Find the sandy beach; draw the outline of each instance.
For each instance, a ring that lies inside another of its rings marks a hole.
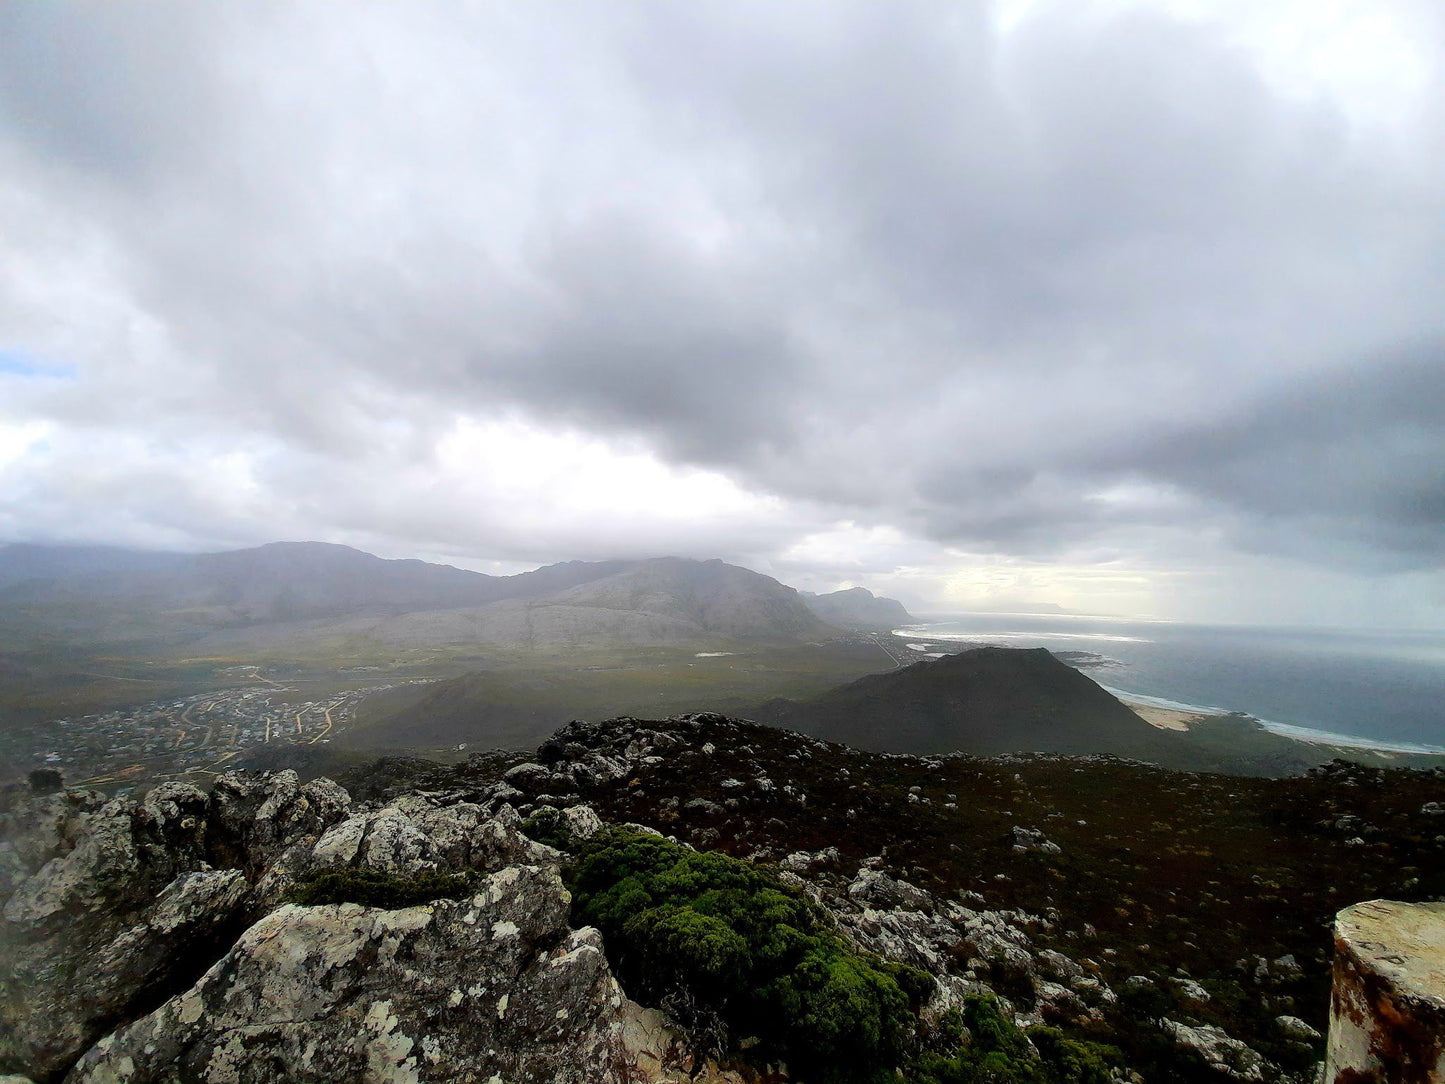
[[[1147,704],[1125,698],[1120,698],[1132,711],[1147,723],[1161,729],[1184,732],[1188,731],[1193,724],[1210,719],[1210,714]]]
[[[1402,756],[1445,756],[1440,749],[1420,744],[1390,742],[1254,720],[1265,731],[1276,736],[1322,748],[1337,750],[1340,754],[1367,751],[1386,761],[1395,760]],[[1194,725],[1223,717],[1226,713],[1205,712],[1146,703],[1121,695],[1120,700],[1145,722],[1160,729],[1187,732]]]

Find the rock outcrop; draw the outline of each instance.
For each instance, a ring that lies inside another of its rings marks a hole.
[[[275,1080],[280,1066],[291,1080],[402,1082],[500,1079],[521,1084],[581,1084],[622,1079],[622,995],[609,972],[596,931],[567,929],[569,898],[554,869],[519,865],[490,875],[471,898],[387,911],[346,904],[303,907],[284,905],[250,928],[193,987],[96,1045],[66,1078],[74,1084],[118,1084],[175,1078],[247,1084]]]
[[[217,871],[208,866],[205,838],[207,796],[192,786],[172,783],[155,788],[141,803],[119,798],[97,807],[85,797],[53,796],[47,800],[53,815],[35,819],[36,831],[22,836],[20,846],[34,855],[52,854],[32,875],[22,879],[4,906],[0,941],[0,1068],[15,1067],[42,1076],[60,1071],[109,1028],[148,1006],[146,1001],[188,982],[239,933],[248,886],[238,870]]]
[[[209,795],[187,784],[164,783],[139,800],[79,792],[11,795],[3,815],[4,920],[0,935],[0,1072],[25,1072],[27,1080],[104,1084],[166,1080],[245,1084],[282,1080],[332,1082],[491,1081],[655,1084],[692,1078],[713,1084],[738,1084],[740,1077],[711,1064],[695,1064],[686,1044],[659,1013],[628,1001],[612,976],[596,929],[569,927],[570,898],[558,873],[563,854],[522,834],[518,812],[503,799],[520,792],[501,782],[476,802],[455,794],[407,793],[380,804],[354,805],[344,789],[325,779],[301,784],[294,772],[222,775]],[[399,884],[429,873],[479,878],[465,896],[390,910],[346,902],[304,906],[286,901],[298,884],[336,871],[395,878]],[[591,808],[574,804],[557,814],[570,839],[585,839],[604,827]]]
[[[1445,903],[1412,904],[1375,900],[1348,907],[1337,916],[1335,927],[1335,956],[1325,1081],[1329,1084],[1431,1084],[1445,1080]]]
[[[1071,877],[1088,877],[1089,841],[1056,811],[1027,803],[1025,776],[1004,768],[1008,804],[985,832],[928,835],[941,860],[876,828],[866,842],[852,834],[872,805],[887,804],[900,832],[948,820],[972,799],[953,759],[877,756],[708,713],[655,722],[627,718],[565,726],[528,758],[490,753],[457,766],[381,765],[347,780],[353,793],[325,779],[304,783],[292,772],[226,774],[209,794],[182,782],[112,801],[92,792],[0,793],[0,1069],[44,1084],[167,1081],[588,1081],[647,1084],[690,1079],[711,1084],[786,1080],[777,1066],[744,1066],[764,1049],[750,1032],[723,1033],[690,1009],[686,991],[644,986],[660,1007],[633,1004],[619,986],[600,935],[573,915],[564,879],[581,877],[584,842],[611,826],[671,839],[670,847],[717,850],[792,888],[823,914],[829,937],[900,977],[917,1043],[944,1042],[983,1000],[1032,1056],[1086,1057],[1059,1043],[1115,1044],[1125,1051],[1108,1080],[1165,1080],[1289,1084],[1315,1079],[1323,1013],[1300,994],[1298,943],[1241,959],[1230,976],[1195,968],[1201,982],[1144,942],[1122,949],[1067,908]],[[1264,1001],[1263,1013],[1234,1011],[1245,983]],[[1059,773],[1089,770],[1083,761],[1058,762]],[[626,982],[632,957],[616,957]],[[691,1023],[679,1030],[662,1008]]]

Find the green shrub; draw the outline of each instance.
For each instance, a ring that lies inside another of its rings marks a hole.
[[[567,849],[570,841],[570,832],[568,822],[560,810],[551,806],[543,806],[538,808],[522,821],[519,827],[522,832],[536,842],[559,849]]]
[[[1025,1033],[1003,1014],[995,997],[974,994],[966,999],[963,1009],[945,1014],[930,1042],[916,1056],[908,1074],[909,1084],[1109,1084],[1110,1066],[1120,1060],[1119,1052],[1111,1047],[1075,1040],[1055,1028],[1035,1027]]]
[[[402,877],[375,870],[346,868],[316,873],[298,883],[288,896],[290,902],[307,906],[348,902],[386,909],[398,909],[443,898],[460,899],[471,894],[475,881],[472,875],[430,872],[411,877]]]
[[[1102,1044],[1080,1041],[1069,1037],[1057,1028],[1033,1027],[1026,1034],[1038,1052],[1045,1067],[1046,1079],[1057,1084],[1108,1084],[1112,1078],[1111,1067],[1121,1062],[1123,1056],[1116,1048]]]
[[[1120,990],[1118,996],[1118,1010],[1125,1018],[1136,1022],[1157,1024],[1173,1012],[1177,1002],[1165,984],[1150,981],[1142,983],[1126,983]]]
[[[719,1049],[750,1036],[758,1040],[757,1057],[786,1060],[810,1080],[826,1082],[887,1080],[903,1058],[913,1023],[910,1005],[932,981],[911,969],[891,967],[860,955],[833,932],[824,913],[768,873],[721,854],[695,852],[664,839],[614,830],[589,842],[570,876],[576,920],[599,926],[607,940],[609,958],[631,996],[681,1011],[683,1025]]]
[[[28,783],[31,790],[38,794],[49,794],[57,792],[65,788],[62,773],[54,769],[40,768],[32,770],[28,773]]]

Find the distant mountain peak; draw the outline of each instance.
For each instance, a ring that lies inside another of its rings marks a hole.
[[[805,604],[822,619],[837,626],[870,629],[890,628],[914,620],[899,601],[875,595],[864,587],[856,586],[825,594],[800,593]]]

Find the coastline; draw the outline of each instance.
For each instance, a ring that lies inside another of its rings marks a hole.
[[[1243,713],[1216,708],[1182,704],[1158,698],[1135,694],[1101,685],[1147,723],[1160,729],[1186,733],[1195,725],[1224,717],[1244,718],[1254,723],[1265,732],[1303,744],[1397,755],[1445,756],[1445,747],[1408,742],[1394,742],[1263,720]]]
[[[975,646],[1046,647],[1063,661],[1086,673],[1153,727],[1177,733],[1230,720],[1314,750],[1311,756],[1328,756],[1328,750],[1373,754],[1386,761],[1421,756],[1439,764],[1445,756],[1445,742],[1437,741],[1441,728],[1420,725],[1424,720],[1444,722],[1434,711],[1416,709],[1411,738],[1373,737],[1350,733],[1357,719],[1391,718],[1379,696],[1387,691],[1364,670],[1378,668],[1373,655],[1355,657],[1340,649],[1335,655],[1348,664],[1345,701],[1332,700],[1320,716],[1323,726],[1308,726],[1310,697],[1294,697],[1292,715],[1298,722],[1281,722],[1224,704],[1269,700],[1223,680],[1211,703],[1182,702],[1111,686],[1109,679],[1132,684],[1135,665],[1141,668],[1139,680],[1156,688],[1169,688],[1169,670],[1189,667],[1192,640],[1155,640],[1153,631],[1124,622],[1113,628],[1078,624],[1078,619],[1025,615],[990,622],[971,615],[962,619],[918,621],[892,629],[892,634],[916,647],[957,651]],[[1199,641],[1215,668],[1228,664],[1251,671],[1255,686],[1275,676],[1286,682],[1319,681],[1318,675],[1293,673],[1288,650],[1269,655],[1273,640],[1243,637],[1237,644],[1215,629]],[[1417,666],[1404,672],[1403,702],[1422,704],[1421,691],[1436,675]],[[1313,652],[1318,645],[1312,640],[1292,645],[1295,651]],[[1368,687],[1372,695],[1358,695]],[[1152,665],[1163,658],[1163,667]]]
[[[1123,703],[1148,724],[1160,729],[1178,732],[1188,732],[1194,724],[1207,721],[1211,716],[1199,713],[1193,713],[1143,704],[1120,698]]]

